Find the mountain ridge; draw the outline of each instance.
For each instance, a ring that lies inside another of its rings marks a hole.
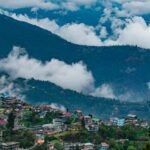
[[[3,15],[0,15],[0,42],[1,40],[0,49],[1,51],[0,58],[6,57],[9,53],[14,45],[19,46],[25,48],[30,57],[32,57],[45,62],[50,60],[53,58],[63,61],[69,64],[75,63],[81,61],[83,62],[92,73],[95,80],[96,87],[102,84],[107,83],[112,84],[119,94],[120,91],[118,91],[121,87],[125,87],[124,93],[126,88],[134,92],[143,89],[144,92],[147,92],[146,84],[150,81],[150,74],[147,70],[150,63],[150,51],[136,47],[124,46],[100,47],[95,47],[81,46],[70,43],[55,35],[47,31],[35,26],[22,22],[13,19]]]
[[[131,112],[144,116],[148,117],[149,110],[148,110],[146,102],[136,103],[136,99],[141,98],[143,100],[147,99],[148,90],[146,85],[150,78],[150,74],[147,70],[150,64],[150,51],[136,47],[124,46],[101,47],[85,46],[76,45],[71,43],[67,42],[61,38],[47,31],[40,28],[23,22],[17,21],[4,15],[0,15],[0,42],[0,59],[7,57],[11,50],[14,45],[16,45],[25,48],[27,52],[31,58],[35,58],[44,62],[55,58],[70,64],[81,61],[87,65],[88,70],[92,71],[95,81],[95,85],[98,86],[104,83],[108,83],[113,85],[115,90],[117,89],[116,93],[127,91],[136,92],[131,99],[134,99],[135,103],[132,103],[115,101],[114,107],[113,109],[120,110],[118,114],[122,115]],[[108,104],[113,101],[107,101],[108,103],[104,102],[101,104],[103,98],[98,98],[90,97],[76,93],[78,96],[77,101],[81,103],[80,96],[83,96],[86,101],[82,101],[83,105],[80,107],[84,108],[83,110],[88,112],[89,106],[91,107],[92,111],[99,115],[101,113],[105,116],[107,110],[110,117],[112,111],[112,106]],[[43,88],[38,94],[38,90],[31,93],[27,89],[26,94],[29,101],[37,102],[36,98],[39,94],[42,95]],[[32,91],[30,87],[34,83],[38,88],[44,86],[44,84],[42,81],[33,80],[32,82],[29,82],[29,88]],[[57,87],[54,95],[54,102],[57,102],[57,100],[58,95],[61,99],[62,96],[59,92],[59,90],[65,92],[66,94],[66,90],[61,89]],[[70,101],[71,97],[75,99],[71,91],[70,98],[66,101],[61,104],[68,106],[72,106]],[[51,88],[55,86],[47,82],[45,83],[49,88],[52,93]],[[105,112],[99,111],[100,105],[102,109],[103,108],[107,108]],[[95,100],[88,101],[90,98],[97,99],[99,103],[95,103]],[[47,102],[49,97],[47,95],[43,95],[42,101],[47,97]],[[75,100],[74,107],[78,106]],[[68,98],[67,93],[64,97]],[[128,108],[130,104],[130,111]],[[60,100],[58,102],[61,103]]]

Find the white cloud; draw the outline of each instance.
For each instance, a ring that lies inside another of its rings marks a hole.
[[[130,89],[126,90],[128,91],[123,91],[125,92],[121,94],[121,92],[118,96],[118,100],[119,99],[122,101],[128,102],[126,101],[130,102],[128,101],[133,102],[142,102],[145,96],[145,93],[141,93],[137,91],[134,91]]]
[[[29,58],[29,57],[26,52],[23,52],[23,50],[17,47],[14,47],[12,51],[7,58],[0,60],[0,70],[3,71],[7,72],[11,77],[16,78],[21,77],[26,79],[30,79],[33,78],[37,80],[49,81],[66,89],[69,89],[74,90],[78,92],[85,92],[93,88],[94,80],[91,72],[87,70],[86,66],[81,62],[75,63],[70,64],[70,65],[56,59],[53,59],[49,61],[44,63],[40,61],[33,58]]]
[[[65,89],[70,89],[78,92],[82,92],[84,94],[90,95],[98,97],[102,97],[114,99],[115,97],[112,89],[110,85],[106,84],[104,84],[98,88],[95,88],[93,75],[89,70],[88,72],[86,65],[85,65],[81,62],[69,64],[67,64],[64,62],[60,61],[56,59],[53,59],[44,63],[39,60],[32,58],[29,57],[25,50],[18,47],[14,47],[13,49],[8,56],[9,57],[0,60],[0,71],[3,71],[10,75],[11,79],[13,80],[20,77],[26,79],[32,79],[32,78],[36,80],[47,81],[51,82]],[[10,86],[10,90],[11,89],[15,88],[11,85]],[[2,92],[7,91],[4,89],[0,91]]]
[[[4,94],[8,96],[20,98],[23,100],[25,100],[25,97],[22,93],[22,88],[16,84],[12,82],[14,81],[11,80],[11,78],[9,78],[4,75],[2,76],[0,76],[0,94]]]
[[[114,94],[113,88],[108,84],[102,84],[100,87],[96,88],[94,92],[90,94],[93,96],[98,97],[102,97],[106,98],[115,99],[117,98]]]
[[[95,46],[99,46],[102,45],[100,38],[97,36],[94,30],[94,27],[86,25],[83,23],[78,24],[76,23],[72,23],[61,26],[58,25],[55,20],[50,20],[47,18],[36,20],[38,19],[32,19],[27,16],[22,15],[10,14],[5,12],[5,14],[6,14],[17,20],[26,22],[31,24],[36,25],[58,35],[64,39],[65,39],[70,42],[81,45]]]
[[[147,48],[150,49],[150,41],[149,43],[150,36],[150,25],[147,25],[145,21],[142,17],[135,17],[131,19],[126,23],[126,27],[123,29],[119,31],[119,36],[117,40],[112,41],[112,40],[106,42],[109,42],[115,45],[135,45],[143,48]]]
[[[96,4],[97,0],[67,0],[58,1],[56,0],[57,1],[49,0],[0,0],[0,7],[3,8],[10,9],[27,8],[34,8],[34,7],[47,10],[64,9],[72,11],[77,11],[82,6],[86,8],[89,8],[95,4]]]
[[[130,19],[123,20],[116,18],[118,17],[113,17],[110,15],[109,19],[111,22],[112,35],[108,33],[105,26],[100,25],[100,35],[97,35],[95,30],[96,30],[98,26],[95,27],[86,25],[82,23],[79,24],[75,23],[66,24],[62,26],[58,25],[55,20],[50,20],[47,18],[36,20],[38,19],[32,19],[27,16],[23,15],[10,14],[10,13],[2,11],[1,13],[3,13],[17,20],[26,22],[31,24],[36,25],[53,33],[56,34],[61,37],[70,42],[81,45],[96,46],[101,46],[122,45],[128,45],[137,46],[142,48],[146,48],[150,49],[150,45],[149,41],[150,35],[150,25],[145,22],[144,18],[140,17],[133,17]],[[103,41],[101,40],[106,36],[108,37]],[[108,12],[107,9],[106,12]],[[101,19],[100,22],[102,21]]]
[[[150,82],[148,82],[147,84],[149,91],[150,89]]]
[[[102,45],[101,41],[97,35],[96,34],[93,27],[89,26],[86,25],[82,23],[78,24],[72,23],[74,24],[67,24],[61,27],[58,32],[59,36],[64,37],[62,38],[66,39],[71,42],[76,44],[83,45],[94,46],[98,46]]]
[[[102,27],[100,31],[100,38],[106,38],[108,34],[106,27]]]
[[[116,6],[112,7],[112,9],[115,8],[116,10],[117,15],[120,16],[129,17],[130,15],[130,17],[135,15],[139,15],[148,14],[150,13],[150,1],[148,0],[141,0],[143,1],[139,0],[112,0],[109,2],[113,4],[114,2],[118,4],[121,4],[119,5],[114,5]],[[106,5],[105,5],[106,7],[108,6]]]
[[[57,103],[53,103],[49,106],[51,106],[51,108],[58,110],[60,110],[64,112],[66,111],[66,109],[63,105],[55,104]]]
[[[125,16],[126,15],[129,13],[131,15],[148,14],[150,11],[150,1],[148,0],[108,0],[102,0],[104,1],[96,0],[61,0],[63,1],[55,0],[56,1],[52,0],[0,0],[0,8],[14,9],[21,8],[38,8],[48,10],[53,10],[57,9],[62,10],[76,11],[83,7],[86,8],[91,8],[92,6],[101,7],[101,5],[103,5],[107,8],[111,9],[115,8],[119,8],[118,10],[118,14]],[[122,5],[123,6],[117,5],[113,6],[113,4],[114,2]]]
[[[123,5],[123,10],[125,10],[131,14],[134,15],[139,15],[146,14],[150,13],[150,1],[149,0],[145,0],[141,1],[142,0],[135,0],[137,1],[134,0],[133,1],[125,2]]]
[[[38,0],[0,0],[0,7],[2,8],[13,9],[22,8],[26,8],[30,7],[28,8],[36,7],[42,9],[50,10],[55,9],[59,8],[58,7],[58,5],[51,2],[52,1]]]
[[[79,9],[80,9],[81,6],[84,6],[85,8],[89,8],[94,5],[95,5],[98,0],[70,0],[72,1],[68,0],[67,1],[63,2],[65,1],[62,1],[61,7],[67,9],[67,10],[76,11]]]

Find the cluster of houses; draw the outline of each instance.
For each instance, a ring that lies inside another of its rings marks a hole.
[[[95,145],[92,143],[64,143],[64,149],[67,150],[78,150],[76,149],[83,150],[95,150]],[[103,143],[100,144],[99,149],[100,150],[108,150],[109,149],[109,145],[108,144],[103,142]]]
[[[124,118],[115,118],[117,117],[113,118],[109,118],[111,119],[107,122],[104,122],[104,124],[108,125],[112,126],[110,125],[115,125],[119,127],[122,127],[126,125],[131,125],[138,126],[143,128],[147,128],[148,130],[149,126],[149,122],[147,120],[143,120],[139,119],[136,115],[130,114],[129,114]]]
[[[81,110],[77,110],[73,112],[65,111],[59,110],[61,109],[52,108],[51,105],[44,105],[32,106],[22,101],[15,98],[10,98],[6,97],[8,98],[1,98],[0,101],[0,150],[6,150],[8,149],[15,150],[19,149],[19,143],[15,142],[3,143],[2,136],[2,129],[7,125],[8,117],[9,113],[13,111],[14,113],[15,111],[15,119],[14,130],[23,129],[28,129],[32,131],[36,138],[35,143],[38,144],[42,144],[46,141],[44,140],[46,135],[50,136],[70,130],[75,129],[73,130],[78,130],[81,125],[82,125],[82,121],[80,120],[83,120],[85,128],[90,132],[98,132],[99,128],[100,125],[103,124],[109,126],[113,126],[122,127],[127,124],[132,124],[136,126],[139,126],[143,128],[149,128],[149,123],[145,120],[141,120],[135,115],[130,114],[124,118],[111,118],[107,121],[101,120],[100,119],[95,117],[91,114],[84,116]],[[46,124],[25,126],[27,125],[21,120],[24,119],[28,119],[32,112],[34,112],[38,113],[39,117],[39,118],[43,119],[46,116],[47,112],[58,112],[61,114],[59,117],[53,118],[52,122]],[[80,150],[94,150],[95,145],[92,143],[64,143],[63,146],[64,146],[64,150],[76,150],[77,148]],[[107,150],[109,149],[109,145],[104,142],[99,145],[99,150]],[[54,146],[52,143],[48,143],[47,149],[50,150],[55,150]],[[67,121],[70,120],[70,124],[72,124],[72,127],[68,126]]]

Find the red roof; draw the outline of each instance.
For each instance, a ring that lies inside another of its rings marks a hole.
[[[81,120],[85,117],[82,115],[78,118]]]
[[[30,108],[30,106],[23,106],[24,109],[26,109]]]
[[[71,117],[72,113],[68,112],[66,112],[62,114],[66,117]]]
[[[81,113],[82,111],[78,109],[76,111],[77,113]]]
[[[0,125],[5,126],[7,123],[8,122],[3,119],[0,119]]]

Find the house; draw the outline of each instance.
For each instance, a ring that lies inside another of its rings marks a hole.
[[[110,118],[110,123],[111,121],[112,125],[117,125],[117,120],[120,118],[114,117],[112,118]]]
[[[94,144],[92,143],[85,143],[84,146],[85,149],[88,150],[94,150]]]
[[[78,109],[75,111],[75,112],[82,115],[82,111]]]
[[[128,124],[135,124],[139,121],[138,120],[137,116],[132,114],[128,114],[125,120],[125,123]]]
[[[97,132],[99,129],[99,125],[93,124],[88,124],[90,125],[85,125],[85,128],[90,132]]]
[[[61,121],[56,119],[52,121],[54,122],[53,123],[47,124],[42,125],[42,128],[45,134],[49,134],[49,135],[59,132],[66,130],[66,126],[61,122],[58,121]]]
[[[120,140],[116,140],[116,142],[124,144],[126,142],[130,140],[128,139],[118,139]]]
[[[43,144],[45,142],[44,137],[44,136],[40,134],[36,134],[36,138],[35,142],[38,144]]]
[[[0,143],[0,150],[18,150],[19,148],[19,143],[17,142],[9,142],[7,143]]]
[[[45,118],[45,117],[47,113],[47,111],[43,111],[39,113],[39,117],[42,119]]]
[[[82,149],[83,145],[82,143],[64,143],[64,150],[76,150],[78,147],[78,149]]]
[[[99,124],[98,125],[100,124],[100,119],[98,118],[92,118],[92,122],[95,124]]]
[[[53,125],[56,126],[63,126],[64,125],[64,121],[63,118],[57,118],[53,119]]]
[[[143,129],[144,128],[148,129],[149,128],[149,124],[146,120],[142,120],[140,123],[140,125]]]
[[[47,143],[47,150],[56,150],[53,144],[51,143]]]
[[[103,142],[103,144],[102,142],[99,150],[108,150],[109,146],[107,143]]]
[[[64,150],[74,150],[78,149],[83,150],[94,150],[94,144],[90,143],[64,143]]]
[[[43,127],[40,125],[37,125],[33,126],[29,127],[31,128],[27,128],[30,129],[33,133],[37,134],[43,130]]]
[[[86,124],[92,123],[92,117],[88,115],[89,116],[84,116],[85,125]]]
[[[125,119],[118,119],[117,122],[117,126],[119,127],[123,127],[125,123]]]
[[[68,112],[64,112],[63,115],[65,117],[71,117],[72,115],[72,113]]]

